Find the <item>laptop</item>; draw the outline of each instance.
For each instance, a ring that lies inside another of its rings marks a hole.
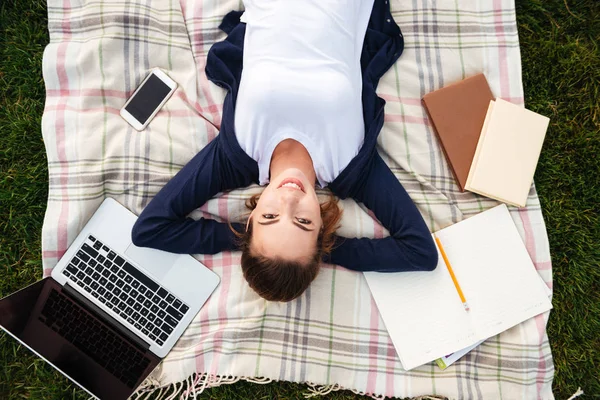
[[[113,199],[107,198],[84,227],[48,277],[0,300],[0,326],[12,336],[92,395],[100,399],[127,399],[172,348],[219,283],[219,277],[191,256],[175,254],[133,245],[130,234],[137,217]]]

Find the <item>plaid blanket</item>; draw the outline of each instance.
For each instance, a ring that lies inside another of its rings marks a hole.
[[[204,72],[206,54],[211,45],[225,36],[216,28],[227,11],[244,7],[240,0],[48,0],[50,43],[44,53],[43,70],[48,95],[41,125],[49,166],[49,200],[43,227],[43,263],[46,276],[105,197],[112,197],[138,214],[159,189],[195,154],[218,134],[224,90],[208,82]],[[242,379],[263,382],[282,380],[311,383],[314,394],[344,388],[376,396],[444,395],[453,398],[552,398],[553,363],[546,332],[547,314],[536,317],[484,342],[445,372],[432,363],[404,372],[362,274],[327,264],[306,293],[295,301],[283,304],[266,302],[249,289],[239,267],[239,253],[226,252],[212,256],[198,255],[198,259],[222,277],[221,284],[167,358],[143,385],[142,392],[168,387],[171,393],[188,397],[205,388]],[[458,190],[419,98],[424,94],[474,74],[484,71],[496,96],[523,105],[519,46],[513,0],[391,0],[392,12],[405,37],[405,53],[379,84],[378,93],[387,101],[385,124],[379,139],[379,151],[412,197],[433,232],[496,205],[494,201]],[[144,132],[136,132],[119,117],[119,109],[152,67],[162,67],[180,84],[176,93]],[[538,198],[532,186],[526,208],[510,210],[538,272],[551,288],[552,278],[548,240]],[[196,211],[193,215],[240,221],[244,200],[259,189],[255,187],[221,194]],[[346,200],[341,235],[381,237],[387,233],[360,205]]]

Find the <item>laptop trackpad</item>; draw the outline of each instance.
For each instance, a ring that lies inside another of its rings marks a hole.
[[[158,280],[162,280],[175,264],[176,260],[182,255],[144,247],[138,247],[131,243],[124,254],[142,268],[150,273]]]

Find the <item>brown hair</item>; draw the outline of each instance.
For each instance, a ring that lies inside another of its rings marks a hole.
[[[317,275],[322,257],[330,253],[335,242],[335,232],[339,226],[342,214],[342,210],[338,206],[337,200],[330,191],[328,201],[320,204],[321,214],[323,225],[318,237],[315,252],[307,263],[298,262],[281,259],[272,259],[258,254],[254,254],[251,250],[252,230],[252,221],[249,221],[248,228],[245,232],[240,233],[232,229],[239,240],[239,245],[242,252],[241,263],[243,274],[252,289],[256,291],[259,295],[267,300],[284,302],[292,300],[301,295],[307,288]],[[246,206],[251,210],[255,210],[260,194],[256,194],[246,201]]]

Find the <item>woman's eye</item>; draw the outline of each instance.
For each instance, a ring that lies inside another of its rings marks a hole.
[[[311,223],[311,221],[307,219],[301,218],[297,218],[297,221],[301,223],[302,224],[303,224],[307,225]]]
[[[273,214],[262,214],[262,217],[266,219],[275,219],[277,215]]]

